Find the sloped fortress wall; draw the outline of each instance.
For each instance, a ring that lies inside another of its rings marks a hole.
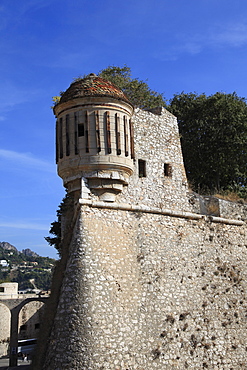
[[[44,369],[187,369],[246,369],[246,265],[245,230],[243,226],[231,224],[221,224],[200,219],[196,220],[151,213],[108,209],[101,209],[84,205],[81,210],[70,251],[70,257],[65,276],[56,318],[51,338],[51,343]]]
[[[72,191],[69,182],[75,184],[73,177],[66,177],[66,185],[74,197],[74,211],[65,220],[63,234],[64,255],[59,273],[54,278],[61,287],[51,300],[55,314],[46,339],[42,341],[47,344],[45,351],[38,352],[42,360],[34,362],[34,369],[52,370],[57,369],[106,370],[222,369],[227,370],[247,368],[246,353],[246,223],[244,217],[231,218],[228,212],[225,218],[195,213],[189,201],[187,182],[184,169],[176,118],[164,109],[149,112],[136,109],[132,117],[134,141],[131,171],[128,181],[122,183],[121,191],[112,191],[113,196],[104,197],[104,185],[99,195],[91,186],[88,173],[81,167],[80,171],[81,180],[79,189]],[[123,175],[122,158],[114,170]],[[105,163],[113,154],[117,164],[117,153],[106,153]],[[110,192],[108,181],[105,192]],[[116,173],[111,177],[116,182]]]

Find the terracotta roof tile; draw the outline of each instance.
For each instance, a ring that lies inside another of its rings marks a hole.
[[[61,97],[59,104],[74,99],[86,97],[110,97],[130,103],[128,99],[125,95],[117,86],[112,83],[93,74],[92,74],[82,79],[79,79],[71,84],[69,88],[65,91]]]

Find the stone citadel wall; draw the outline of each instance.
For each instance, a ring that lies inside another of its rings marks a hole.
[[[47,356],[46,369],[172,369],[245,369],[247,365],[246,358],[246,238],[244,225],[231,223],[227,224],[202,219],[191,219],[150,213],[99,208],[86,205],[82,207],[70,253],[70,258],[65,276],[52,337],[50,351]]]
[[[213,214],[207,206],[202,213],[202,205],[190,198],[184,169],[176,118],[164,110],[154,113],[136,110],[134,117],[135,152],[134,171],[128,184],[112,203],[100,201],[96,193],[90,190],[83,178],[81,193],[75,200],[74,214],[67,218],[68,228],[64,230],[64,256],[54,277],[57,286],[51,300],[53,304],[54,320],[50,318],[50,327],[46,329],[46,339],[41,339],[48,347],[38,351],[40,361],[34,361],[34,369],[57,370],[77,369],[84,370],[113,370],[216,369],[225,370],[246,369],[246,316],[247,312],[246,291],[246,213],[239,208],[231,214],[230,207],[224,205],[220,213]]]

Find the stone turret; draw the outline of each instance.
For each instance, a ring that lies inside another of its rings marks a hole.
[[[121,192],[123,187],[128,184],[128,178],[133,172],[134,146],[133,130],[131,119],[133,112],[133,107],[122,91],[110,82],[98,77],[94,73],[84,78],[77,80],[70,85],[54,108],[54,113],[57,117],[56,130],[56,159],[59,176],[63,179],[64,185],[69,192],[80,191],[80,198],[89,198],[91,193],[98,196],[102,200],[111,202],[115,200],[115,195]]]

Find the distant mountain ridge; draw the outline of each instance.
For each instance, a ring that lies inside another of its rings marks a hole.
[[[6,250],[12,250],[18,253],[18,252],[17,248],[10,244],[11,243],[5,242],[0,242],[0,247],[1,247]]]
[[[0,248],[1,246],[4,250],[13,251],[19,254],[19,253],[23,253],[25,256],[34,257],[39,257],[39,255],[31,250],[27,248],[28,249],[23,249],[22,251],[18,251],[16,247],[15,247],[11,244],[7,242],[0,242]]]

